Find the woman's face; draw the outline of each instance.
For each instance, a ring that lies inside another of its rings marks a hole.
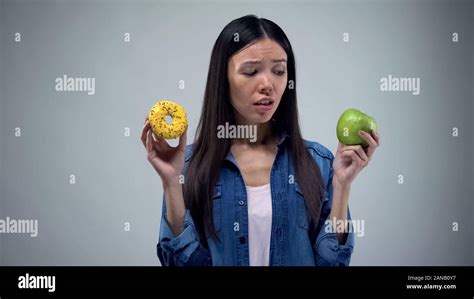
[[[279,44],[272,40],[268,39],[263,39],[250,45],[234,55],[229,59],[228,68],[228,76],[230,89],[231,103],[236,114],[237,121],[241,123],[254,124],[266,123],[270,120],[277,109],[287,84],[287,56],[285,51]],[[270,100],[262,102],[263,98],[270,98]]]

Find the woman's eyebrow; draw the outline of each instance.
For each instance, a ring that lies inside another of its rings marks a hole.
[[[241,67],[248,65],[250,65],[261,64],[261,60],[251,60],[247,61],[241,64]],[[284,59],[275,59],[271,61],[274,63],[287,62],[287,60],[283,58]]]

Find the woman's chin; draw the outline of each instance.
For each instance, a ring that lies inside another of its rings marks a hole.
[[[254,117],[253,117],[251,121],[255,124],[264,124],[270,122],[272,118],[273,114],[274,113],[266,113],[264,114],[258,114]]]
[[[256,118],[252,120],[251,121],[252,124],[256,125],[260,125],[268,123],[271,121],[271,117],[267,117],[263,118]]]

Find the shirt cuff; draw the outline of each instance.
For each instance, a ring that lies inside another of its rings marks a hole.
[[[194,223],[189,210],[186,209],[183,229],[179,235],[175,236],[168,224],[166,214],[163,215],[161,222],[160,230],[159,245],[163,251],[163,253],[174,260],[176,265],[182,265],[186,263],[191,255],[199,246],[199,242],[195,230]]]
[[[349,220],[348,226],[347,236],[344,244],[340,244],[336,236],[336,232],[333,232],[332,225],[329,221],[325,221],[317,237],[315,245],[316,257],[316,262],[318,265],[335,266],[341,266],[339,265],[347,266],[349,265],[354,245],[354,229],[353,225]],[[348,221],[350,218],[350,213],[348,209]]]

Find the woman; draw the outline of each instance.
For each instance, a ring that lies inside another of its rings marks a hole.
[[[294,55],[289,41],[280,27],[269,20],[249,15],[230,22],[220,34],[213,47],[201,115],[198,125],[194,144],[186,146],[186,132],[181,136],[177,148],[170,147],[167,142],[154,136],[146,119],[141,138],[147,150],[148,160],[161,177],[164,193],[161,225],[157,253],[162,265],[169,266],[234,265],[238,266],[289,265],[349,265],[355,239],[351,229],[348,202],[351,183],[360,171],[367,165],[379,143],[379,137],[376,133],[360,135],[371,145],[365,150],[360,146],[338,145],[336,156],[320,143],[304,140],[301,136],[298,119]],[[231,138],[218,132],[224,126],[250,129],[256,127],[256,135]],[[336,230],[335,220],[347,224],[343,230]]]

